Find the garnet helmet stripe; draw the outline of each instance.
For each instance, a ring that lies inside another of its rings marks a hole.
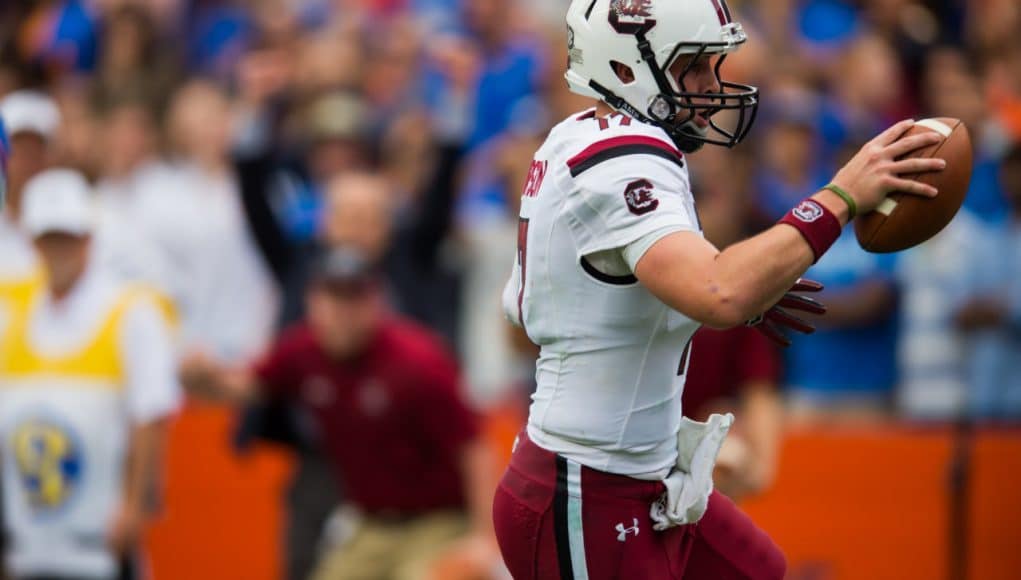
[[[729,23],[733,22],[730,10],[726,0],[719,0],[725,14],[726,22]]]
[[[727,24],[729,21],[729,10],[725,6],[725,0],[710,0],[715,10],[721,26]]]

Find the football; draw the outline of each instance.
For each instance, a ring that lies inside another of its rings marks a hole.
[[[939,194],[934,199],[897,192],[891,193],[877,209],[856,218],[855,231],[860,246],[869,252],[884,253],[900,251],[917,245],[933,237],[949,224],[962,205],[972,175],[972,146],[967,128],[960,120],[951,118],[920,119],[903,137],[926,131],[938,132],[944,139],[934,145],[914,151],[908,157],[941,158],[947,162],[945,170],[909,176],[938,188]]]

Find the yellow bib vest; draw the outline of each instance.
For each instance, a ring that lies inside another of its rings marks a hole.
[[[123,482],[122,469],[131,426],[126,411],[126,374],[121,335],[124,319],[139,300],[160,300],[148,289],[126,286],[97,299],[94,308],[105,310],[77,348],[57,354],[46,352],[33,343],[32,322],[48,291],[39,278],[0,286],[0,453],[5,525],[14,538],[6,561],[16,575],[45,569],[49,574],[114,574],[117,560],[106,547],[107,527],[121,499]]]

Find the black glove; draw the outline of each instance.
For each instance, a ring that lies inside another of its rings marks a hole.
[[[826,307],[815,300],[795,293],[800,292],[820,292],[823,288],[823,284],[807,279],[799,279],[780,301],[766,312],[748,321],[745,325],[755,328],[773,342],[783,347],[789,347],[792,341],[782,332],[782,328],[789,328],[805,334],[810,334],[815,331],[815,327],[790,313],[784,308],[808,312],[812,314],[821,315],[826,312]]]

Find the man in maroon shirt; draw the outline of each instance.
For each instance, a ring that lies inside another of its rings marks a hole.
[[[777,388],[780,372],[780,357],[775,346],[760,333],[747,326],[726,330],[700,329],[693,338],[691,348],[697,355],[691,356],[682,401],[683,414],[695,420],[703,420],[713,412],[733,412],[737,419],[721,449],[714,473],[714,486],[735,501],[761,491],[770,485],[775,475],[782,430],[783,413],[781,399]]]
[[[362,516],[352,537],[324,556],[312,578],[319,580],[362,578],[403,580],[420,576],[435,555],[471,530],[481,536],[488,534],[492,471],[484,445],[479,441],[477,420],[461,396],[457,365],[435,336],[413,323],[389,313],[373,269],[361,254],[347,249],[333,249],[319,261],[307,294],[307,321],[285,332],[253,370],[237,371],[219,368],[209,361],[191,365],[184,382],[194,389],[242,402],[256,396],[286,398],[305,408],[336,470],[347,500]]]

